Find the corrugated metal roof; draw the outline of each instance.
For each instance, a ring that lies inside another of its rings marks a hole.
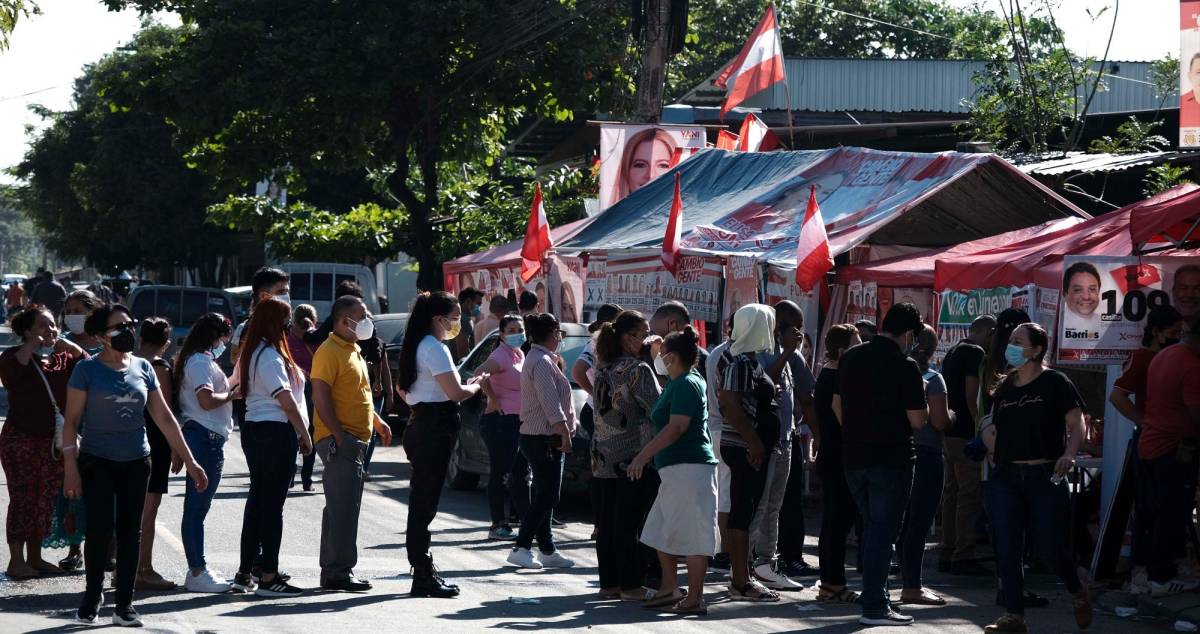
[[[960,60],[786,58],[786,65],[793,110],[824,112],[849,111],[967,113],[968,109],[961,102],[973,98],[977,89],[971,77],[985,69],[987,62]],[[1155,109],[1161,105],[1150,82],[1150,62],[1122,62],[1108,62],[1103,88],[1097,92],[1089,112],[1094,114]],[[781,83],[747,100],[742,106],[767,110],[783,110],[787,108],[786,91]],[[715,74],[683,97],[680,102],[691,105],[717,105],[724,99],[724,91],[711,85]],[[1177,105],[1177,96],[1167,96],[1165,106]]]
[[[1200,159],[1200,152],[1152,152],[1128,154],[1117,154],[1103,153],[1091,154],[1075,152],[1063,157],[1033,162],[1020,163],[1015,166],[1026,174],[1049,176],[1078,173],[1103,172],[1116,172],[1142,165],[1155,165],[1177,160]]]

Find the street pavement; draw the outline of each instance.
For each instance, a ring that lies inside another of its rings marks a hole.
[[[462,586],[462,596],[455,600],[409,599],[410,578],[403,547],[410,468],[400,447],[378,449],[364,496],[360,523],[358,575],[373,581],[374,590],[361,594],[329,593],[313,590],[296,599],[266,599],[242,595],[202,595],[183,592],[136,592],[136,602],[148,630],[168,632],[297,632],[370,631],[466,632],[500,628],[523,631],[582,629],[629,632],[776,632],[802,630],[836,633],[861,631],[856,607],[816,603],[813,578],[803,580],[809,588],[773,604],[729,603],[726,598],[724,578],[710,573],[706,590],[708,616],[684,618],[656,614],[635,604],[597,600],[596,558],[587,521],[586,496],[569,496],[560,512],[569,525],[555,531],[559,547],[578,564],[573,570],[517,571],[503,564],[509,545],[486,540],[487,516],[484,491],[445,491],[434,527],[433,554],[445,577]],[[68,631],[79,628],[71,621],[84,584],[82,574],[20,582],[0,576],[0,633]],[[906,609],[917,621],[911,632],[976,632],[1002,611],[994,605],[995,587],[992,579],[961,579],[938,574],[929,566],[928,585],[949,599],[949,606]],[[241,517],[248,486],[248,472],[236,433],[226,445],[225,472],[207,522],[207,555],[209,566],[230,575],[237,570]],[[299,587],[316,588],[319,578],[318,549],[323,502],[319,482],[314,493],[303,493],[298,485],[287,500],[281,566]],[[183,479],[174,476],[160,510],[154,556],[156,568],[167,578],[181,581],[186,568],[179,530],[183,497]],[[1049,608],[1028,611],[1031,632],[1076,632],[1066,591],[1051,577],[1034,577],[1030,587],[1054,600]],[[1091,631],[1132,633],[1170,630],[1170,622],[1120,618],[1101,608]],[[100,623],[110,624],[112,592],[107,592]],[[0,514],[7,514],[7,486],[0,487]],[[809,535],[810,561],[815,564],[816,537]],[[812,511],[808,521],[810,534],[820,525]],[[48,551],[46,558],[56,562],[66,551]],[[516,603],[513,598],[534,599],[537,603]],[[926,562],[936,562],[936,551],[930,552]],[[850,569],[852,588],[859,580]]]

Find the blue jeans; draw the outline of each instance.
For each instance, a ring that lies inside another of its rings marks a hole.
[[[887,585],[893,550],[910,495],[913,481],[913,467],[901,468],[885,466],[873,466],[865,469],[847,470],[846,480],[864,522],[862,541],[863,590],[860,601],[863,617],[880,619],[888,614],[890,608]]]
[[[208,486],[204,492],[198,492],[192,479],[187,477],[181,529],[181,535],[189,568],[202,569],[206,567],[204,551],[204,522],[221,479],[224,461],[224,447],[226,440],[222,435],[211,431],[195,421],[186,421],[182,428],[183,437],[197,464],[205,470],[208,478]]]
[[[511,500],[512,508],[518,516],[523,516],[530,504],[530,492],[527,480],[528,464],[518,448],[520,436],[520,421],[518,415],[505,415],[497,412],[484,415],[480,421],[481,433],[489,454],[489,475],[487,490],[492,526],[499,526],[509,524],[505,504]]]
[[[1001,591],[1007,612],[1014,614],[1024,614],[1023,558],[1025,551],[1025,535],[1028,528],[1034,544],[1034,549],[1046,567],[1057,574],[1073,595],[1082,587],[1075,568],[1073,557],[1067,545],[1067,531],[1069,503],[1066,483],[1052,484],[1053,464],[1029,465],[1001,464],[992,471],[987,489],[989,517],[994,527],[995,550],[1001,582]]]
[[[941,501],[945,466],[942,449],[917,445],[912,490],[899,539],[896,545],[904,589],[918,589],[922,587],[922,569],[926,538],[931,528]]]
[[[531,503],[522,520],[516,545],[521,548],[531,549],[535,537],[541,552],[548,554],[556,551],[551,532],[551,517],[560,495],[564,461],[564,455],[561,451],[550,449],[547,442],[552,436],[521,434],[519,442],[521,451],[532,469],[533,481]]]

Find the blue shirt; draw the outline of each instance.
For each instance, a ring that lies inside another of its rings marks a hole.
[[[144,415],[149,393],[158,389],[157,379],[150,361],[131,355],[126,369],[122,371],[114,370],[95,357],[78,362],[69,380],[68,387],[86,392],[86,399],[79,432],[82,437],[80,452],[110,460],[123,462],[141,459],[149,455],[150,449],[145,430],[146,421]]]

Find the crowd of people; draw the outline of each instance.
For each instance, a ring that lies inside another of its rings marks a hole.
[[[488,450],[488,539],[513,542],[506,564],[525,569],[566,569],[576,564],[558,548],[553,529],[567,455],[580,451],[589,457],[600,599],[634,601],[662,613],[705,615],[704,582],[711,569],[727,572],[732,601],[774,602],[813,575],[818,600],[859,605],[862,625],[912,624],[899,605],[946,605],[922,580],[927,539],[940,512],[939,570],[961,576],[995,576],[1003,613],[986,632],[1025,632],[1024,611],[1047,601],[1024,588],[1024,567],[1030,551],[1067,586],[1078,626],[1092,623],[1091,602],[1067,544],[1068,474],[1084,440],[1086,404],[1069,377],[1047,366],[1048,334],[1018,308],[979,317],[936,365],[939,335],[909,302],[890,307],[881,323],[834,324],[825,329],[822,359],[812,359],[802,310],[794,302],[743,305],[729,318],[726,341],[706,351],[684,305],[667,301],[649,316],[610,304],[600,307],[586,346],[567,368],[563,327],[534,293],[487,298],[478,291],[421,293],[413,303],[393,379],[360,291],[350,284],[341,289],[323,325],[311,306],[290,307],[288,275],[266,267],[254,275],[251,317],[237,327],[215,312],[198,319],[173,359],[166,358],[172,325],[156,317],[137,323],[128,309],[83,290],[64,295],[58,309],[34,303],[17,309],[11,325],[22,343],[0,354],[0,379],[8,389],[11,409],[0,436],[0,456],[9,484],[7,576],[16,580],[84,568],[87,584],[76,615],[85,624],[97,620],[105,569],[115,571],[114,624],[138,625],[132,591],[174,588],[153,566],[155,515],[171,473],[187,473],[181,531],[187,562],[186,591],[292,597],[302,594],[280,565],[284,509],[302,455],[301,486],[311,491],[315,456],[322,461],[321,589],[366,592],[372,584],[356,575],[358,521],[372,448],[393,441],[381,413],[398,397],[412,410],[402,443],[412,468],[405,539],[414,597],[454,598],[461,590],[441,576],[431,552],[432,531],[466,400],[484,398],[481,432]],[[1195,497],[1200,427],[1200,324],[1189,324],[1170,306],[1150,311],[1143,342],[1112,391],[1113,405],[1138,426],[1132,587],[1159,596],[1200,587],[1179,568]],[[222,478],[225,444],[236,427],[249,470],[237,572],[229,579],[205,563],[205,519]],[[822,495],[817,568],[805,563],[803,495],[807,460],[814,460]],[[498,344],[470,379],[460,376],[454,361],[496,331]],[[974,552],[981,524],[994,547],[994,569]],[[845,554],[852,544],[862,583],[857,592],[848,585]],[[69,547],[58,566],[43,559],[42,549]],[[217,362],[228,346],[235,365],[228,375]],[[577,412],[571,390],[585,389],[588,402]],[[888,592],[892,574],[901,579],[898,603]],[[590,433],[587,447],[577,444],[580,426]]]

